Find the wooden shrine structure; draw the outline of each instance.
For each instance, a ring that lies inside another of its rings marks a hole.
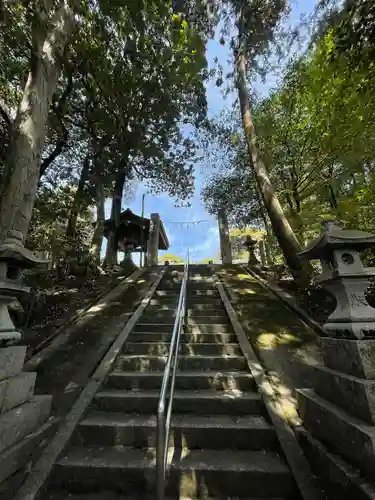
[[[151,214],[151,218],[147,218],[136,215],[129,209],[127,209],[120,214],[120,221],[116,228],[115,222],[111,219],[106,220],[104,226],[104,236],[107,238],[108,242],[112,241],[118,251],[127,253],[136,252],[142,252],[154,261],[154,256],[150,256],[150,239],[156,240],[153,244],[153,254],[159,250],[168,250],[169,246],[168,238],[163,224],[158,214]]]

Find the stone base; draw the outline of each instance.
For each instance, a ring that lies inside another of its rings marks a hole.
[[[332,403],[342,408],[349,413],[358,418],[371,425],[375,425],[375,380],[369,380],[352,376],[319,365],[313,367],[314,371],[314,389],[317,394]]]
[[[34,392],[34,388],[36,377],[36,373],[22,373],[22,372],[17,375],[8,379],[6,379],[0,382],[0,413],[4,413],[16,407],[21,405],[32,398]]]
[[[20,442],[10,447],[6,450],[0,453],[0,484],[27,463],[29,463],[32,459],[36,450],[46,444],[46,440],[51,437],[56,427],[56,419],[52,419],[27,436]]]
[[[297,437],[314,473],[318,478],[322,488],[330,500],[375,500],[375,483],[371,482],[362,476],[359,470],[349,465],[338,456],[329,452],[325,446],[319,441],[313,438],[311,434],[303,427],[299,427],[296,431]]]
[[[26,346],[11,346],[13,347],[0,348],[0,380],[14,376],[21,372],[23,367],[24,360],[26,352]]]
[[[13,346],[0,349],[0,500],[3,491],[6,498],[11,498],[8,492],[13,491],[14,485],[24,478],[27,471],[27,465],[33,458],[39,447],[40,443],[46,439],[46,429],[50,429],[50,424],[45,422],[49,419],[52,396],[33,396],[36,373],[22,371],[26,350],[26,346]]]
[[[344,322],[328,322],[323,325],[323,329],[326,331],[328,335],[332,335],[334,337],[343,337],[352,339],[356,340],[360,340],[366,338],[375,338],[375,321],[365,321],[351,322],[348,318],[348,321]]]
[[[321,350],[325,366],[314,366],[314,390],[297,390],[299,411],[309,437],[309,450],[313,449],[314,458],[318,456],[322,474],[325,475],[324,467],[335,479],[335,473],[340,479],[336,482],[344,481],[342,467],[338,465],[338,461],[343,460],[351,467],[358,468],[360,476],[373,478],[375,466],[375,340],[357,340],[320,337]],[[328,498],[375,499],[375,489],[368,494],[370,490],[353,492],[352,487],[347,486],[350,494],[341,492]],[[329,447],[327,453],[321,451],[325,446]],[[359,488],[360,479],[355,481]],[[311,444],[315,439],[318,444]]]
[[[0,452],[4,450],[23,439],[24,437],[33,432],[46,421],[49,416],[52,399],[52,396],[41,396],[34,396],[34,398],[20,406],[0,415]]]
[[[356,377],[375,380],[375,340],[362,340],[338,339],[330,337],[321,337],[320,342],[324,363],[327,367]]]
[[[305,427],[312,432],[313,436],[330,445],[350,461],[356,464],[367,473],[372,476],[375,469],[375,427],[363,424],[362,422],[346,413],[337,406],[316,395],[313,390],[305,389],[297,391],[297,395],[299,410],[301,416]]]

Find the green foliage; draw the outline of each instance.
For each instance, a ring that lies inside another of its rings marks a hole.
[[[321,219],[334,218],[342,220],[346,227],[355,227],[375,232],[374,215],[374,168],[375,152],[373,139],[375,132],[375,66],[373,62],[374,38],[369,35],[373,33],[375,9],[372,2],[359,1],[355,3],[346,1],[342,7],[331,10],[309,50],[298,60],[292,62],[278,88],[266,99],[254,102],[253,115],[258,137],[257,143],[259,152],[267,167],[290,223],[303,244],[319,231]],[[234,212],[230,203],[235,203],[241,216],[232,218],[232,223],[248,223],[256,205],[254,191],[239,186],[251,186],[251,178],[245,181],[246,162],[235,164],[234,159],[241,158],[244,148],[240,140],[231,143],[227,133],[226,144],[221,142],[218,157],[228,151],[228,143],[232,148],[231,157],[232,163],[210,179],[203,193],[204,200],[209,211],[214,212],[221,204],[226,206],[231,216]],[[234,118],[229,124],[227,116],[225,124],[228,131],[236,127]]]
[[[91,209],[82,210],[77,222],[77,231],[73,242],[66,235],[66,222],[71,210],[75,194],[75,190],[68,186],[62,186],[55,190],[47,189],[43,189],[40,193],[38,197],[34,208],[32,221],[27,241],[27,245],[31,250],[40,251],[46,254],[50,260],[56,263],[70,254],[73,247],[76,258],[87,258],[91,241],[93,230],[93,217]]]
[[[209,258],[205,258],[199,261],[198,264],[209,264],[211,262],[215,263],[215,257],[207,257]]]
[[[72,210],[66,209],[65,226],[77,207],[83,215],[89,205],[94,205],[99,180],[107,196],[113,192],[115,180],[123,174],[126,188],[138,181],[143,181],[152,193],[166,192],[180,200],[187,200],[194,191],[193,167],[198,159],[195,143],[187,137],[192,128],[199,127],[205,119],[207,108],[204,82],[208,75],[205,46],[216,22],[214,12],[206,9],[204,2],[179,3],[171,0],[143,0],[139,2],[117,2],[115,8],[112,2],[80,3],[76,13],[77,26],[61,61],[62,73],[52,98],[47,129],[47,137],[42,154],[40,188],[40,198],[33,219],[32,234],[28,240],[31,247],[46,250],[61,248],[63,217],[52,220],[51,230],[47,232],[45,211],[54,209],[53,197],[62,186],[80,184],[80,205],[71,203]],[[11,153],[9,149],[15,112],[19,103],[27,74],[33,66],[32,46],[36,35],[49,28],[43,16],[51,14],[58,3],[51,4],[49,12],[26,8],[25,2],[6,2],[0,9],[0,166],[1,189],[5,187],[7,178],[12,173],[6,166]],[[84,172],[85,161],[89,164],[88,172]],[[51,209],[46,208],[51,199]],[[49,198],[45,192],[53,193]]]
[[[249,253],[246,249],[245,243],[247,238],[250,237],[253,239],[258,241],[264,238],[265,234],[262,230],[252,227],[245,227],[241,228],[232,228],[230,231],[230,238],[232,249],[232,253],[233,259],[237,260],[243,260],[247,261],[249,257]]]
[[[184,262],[184,261],[181,257],[170,253],[165,253],[167,254],[159,255],[158,260],[159,262],[164,263],[165,261],[169,261],[172,265],[173,263],[178,264],[183,264]]]
[[[245,145],[241,130],[241,125],[233,113],[224,113],[219,117],[209,122],[205,130],[200,133],[200,140],[205,151],[210,144],[209,163],[214,166],[212,173],[206,177],[206,181],[201,193],[205,207],[210,214],[216,216],[221,208],[226,210],[229,222],[233,226],[245,226],[251,223],[259,223],[261,217],[259,204],[253,174],[248,165],[248,159]]]

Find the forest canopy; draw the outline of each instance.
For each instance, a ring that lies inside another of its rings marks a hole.
[[[116,229],[120,212],[140,181],[153,193],[165,193],[182,203],[188,203],[194,192],[197,164],[210,172],[201,193],[207,211],[213,215],[225,207],[232,227],[253,227],[266,232],[266,238],[284,258],[296,280],[308,281],[311,269],[297,258],[301,247],[318,231],[322,219],[333,218],[350,227],[374,231],[374,61],[375,6],[369,1],[318,0],[312,16],[292,29],[288,22],[291,6],[287,0],[163,1],[117,2],[114,9],[112,2],[40,1],[2,3],[0,14],[0,237],[3,241],[12,230],[32,251],[43,252],[54,261],[84,256],[99,265],[113,266],[117,261],[117,247],[110,233],[105,257],[102,253],[105,200],[111,200],[111,218]],[[207,90],[212,82],[231,96],[220,116],[207,115]],[[282,77],[264,97],[254,91],[256,78],[266,76],[277,60]],[[230,52],[230,72],[223,71],[222,60],[207,61],[208,43],[214,39]],[[309,24],[308,40],[300,51],[292,51],[295,43]]]

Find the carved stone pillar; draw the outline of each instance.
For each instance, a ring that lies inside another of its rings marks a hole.
[[[267,264],[265,248],[265,244],[263,240],[260,240],[259,243],[259,253],[262,267],[263,267]]]
[[[160,216],[156,213],[151,213],[150,224],[148,243],[148,257],[147,261],[149,266],[154,266],[158,264],[159,235],[160,233]]]
[[[232,250],[229,232],[229,228],[228,221],[226,214],[224,210],[220,210],[218,215],[219,231],[220,240],[221,258],[223,264],[232,264]]]

